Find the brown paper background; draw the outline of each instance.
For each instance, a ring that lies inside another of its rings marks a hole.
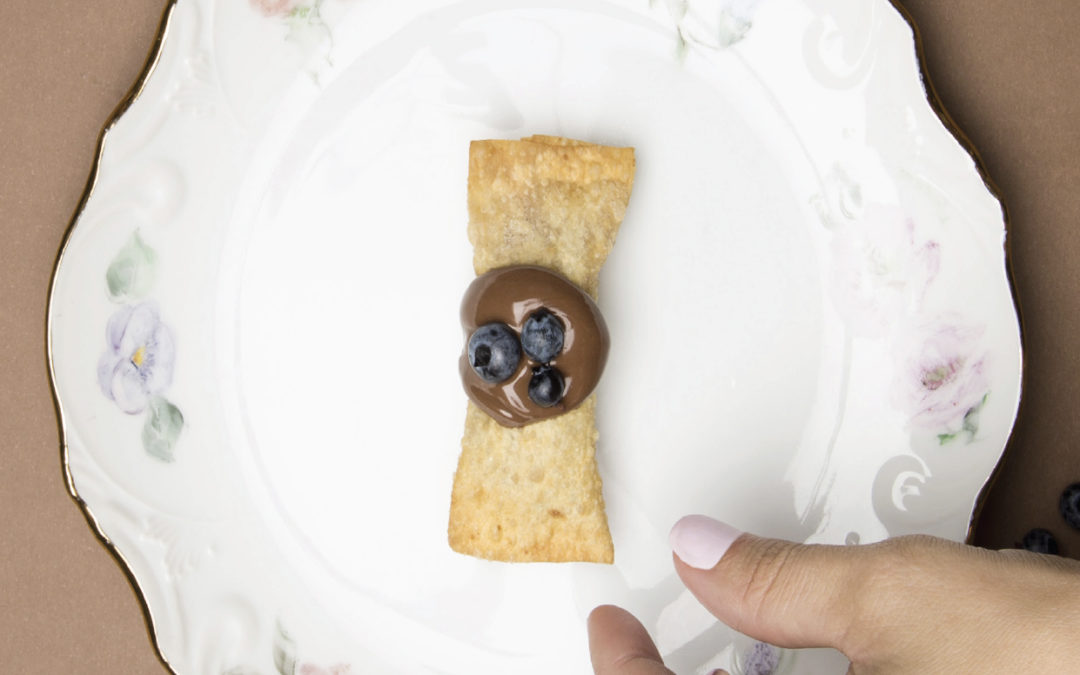
[[[56,419],[47,379],[44,336],[46,293],[57,248],[85,186],[101,126],[135,81],[152,47],[164,0],[3,0],[0,4],[0,440],[0,671],[16,673],[162,673],[148,637],[140,605],[119,566],[97,541],[63,484]],[[1011,546],[1032,526],[1054,530],[1069,554],[1080,558],[1080,532],[1069,532],[1057,512],[1056,499],[1065,485],[1080,478],[1080,378],[1080,287],[1076,273],[1080,245],[1080,3],[1070,0],[1022,3],[1011,0],[905,0],[923,35],[927,67],[945,106],[978,149],[1009,210],[1014,278],[1023,312],[1026,350],[1025,396],[1020,420],[977,530],[977,543],[993,547]]]

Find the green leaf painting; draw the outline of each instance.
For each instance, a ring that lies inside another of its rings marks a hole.
[[[973,442],[978,432],[980,421],[980,412],[985,405],[989,397],[988,391],[977,404],[966,411],[962,421],[961,429],[958,431],[939,434],[937,437],[940,445],[946,445],[964,436],[967,444]]]
[[[142,446],[150,456],[165,462],[175,461],[174,449],[185,423],[181,409],[164,397],[172,381],[176,346],[173,331],[161,320],[156,301],[147,298],[156,280],[157,253],[135,231],[109,264],[104,276],[109,298],[120,306],[106,322],[106,347],[97,363],[97,377],[102,393],[128,415],[145,415],[141,436]]]
[[[117,302],[135,301],[145,297],[154,283],[157,255],[155,251],[144,243],[136,231],[115,257],[106,271],[106,282],[110,299]]]
[[[167,462],[171,462],[174,458],[173,449],[184,425],[184,418],[179,408],[163,398],[155,396],[150,399],[148,406],[148,413],[142,432],[142,441],[145,449],[150,455]]]
[[[276,628],[273,645],[273,659],[276,670],[281,675],[295,675],[297,670],[296,649],[295,641],[291,638],[279,621]]]

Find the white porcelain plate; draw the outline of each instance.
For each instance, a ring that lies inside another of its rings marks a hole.
[[[917,531],[964,540],[975,501],[1007,441],[1019,399],[1021,339],[1006,269],[1003,212],[972,159],[927,103],[911,27],[886,0],[571,1],[179,0],[171,6],[155,67],[104,141],[95,184],[69,235],[55,278],[48,335],[72,488],[132,573],[147,604],[161,656],[179,673],[585,673],[589,670],[583,617],[598,603],[618,603],[639,615],[676,671],[753,670],[741,656],[754,645],[715,622],[684,592],[671,567],[666,531],[681,514],[703,511],[755,532],[799,540],[851,544]],[[465,203],[468,141],[538,133],[636,147],[638,172],[627,216],[601,279],[600,303],[612,332],[612,352],[599,392],[599,462],[616,553],[615,565],[490,563],[454,554],[446,544],[446,520],[466,405],[455,367],[462,343],[457,307],[472,274]],[[770,653],[788,673],[843,672],[844,660],[831,651]]]

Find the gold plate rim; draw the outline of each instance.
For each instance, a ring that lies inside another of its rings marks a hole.
[[[158,661],[172,674],[179,675],[166,658],[159,642],[154,617],[145,595],[128,561],[102,529],[101,525],[75,487],[70,468],[64,410],[57,391],[53,349],[53,324],[52,313],[57,275],[72,234],[90,198],[97,181],[102,156],[109,132],[140,96],[160,61],[178,0],[166,0],[152,45],[136,80],[110,114],[98,134],[94,156],[86,184],[63,234],[53,265],[47,292],[46,311],[46,333],[45,348],[50,391],[57,418],[61,463],[64,481],[69,497],[76,503],[98,541],[113,558],[128,581],[140,605],[145,627]]]

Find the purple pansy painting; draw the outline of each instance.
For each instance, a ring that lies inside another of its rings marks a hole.
[[[98,367],[98,379],[102,392],[125,412],[131,414],[141,413],[147,408],[150,397],[163,391],[171,383],[175,349],[171,331],[161,322],[157,307],[151,301],[132,306],[125,306],[112,315],[106,329],[107,350],[101,356]]]
[[[747,651],[744,657],[744,664],[742,670],[746,675],[771,675],[776,672],[780,658],[778,648],[763,642],[755,642]]]
[[[123,304],[108,320],[105,333],[106,347],[98,361],[97,380],[102,393],[128,415],[145,414],[145,419],[141,437],[144,449],[152,456],[165,461],[173,461],[173,450],[184,424],[184,418],[179,408],[164,397],[164,393],[172,382],[176,349],[172,331],[162,322],[156,303],[142,299],[153,283],[157,255],[135,232],[111,263],[106,273],[106,283],[110,300]]]

